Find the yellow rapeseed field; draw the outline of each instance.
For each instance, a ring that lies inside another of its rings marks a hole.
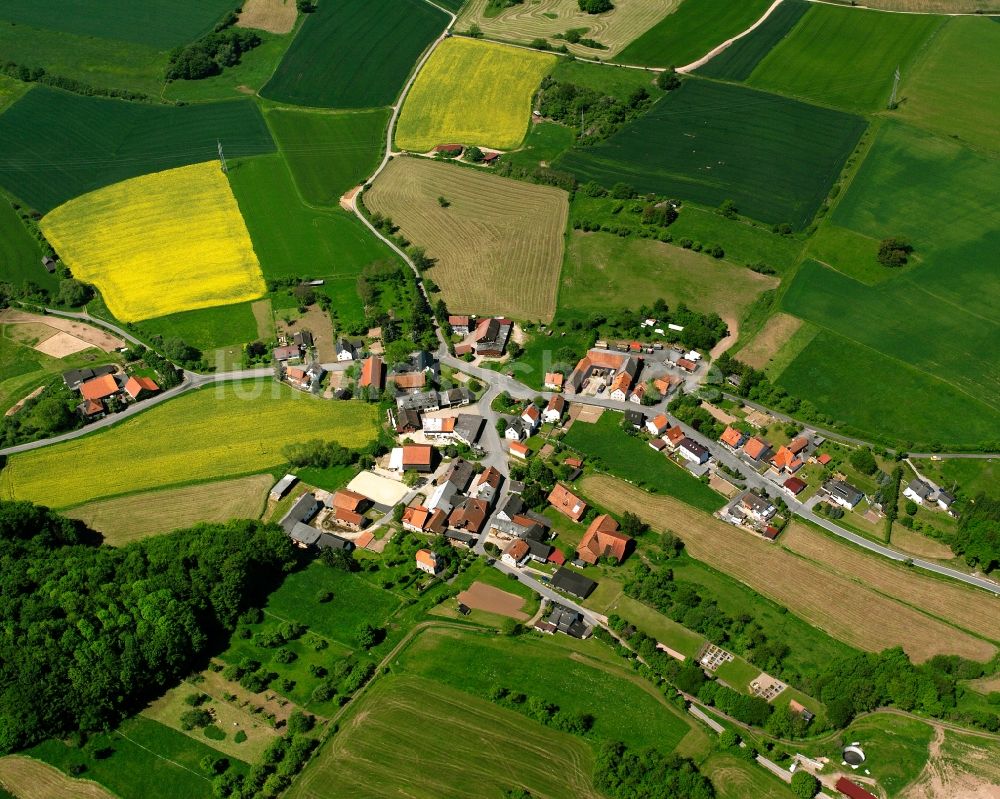
[[[169,401],[111,428],[64,443],[12,456],[0,475],[0,498],[30,500],[59,509],[105,497],[196,481],[266,471],[285,462],[282,450],[288,444],[317,439],[334,440],[349,448],[359,448],[375,438],[377,409],[364,403],[326,401],[271,381],[205,387]]]
[[[95,191],[69,201],[46,215],[40,224],[45,235],[77,278],[96,285],[110,310],[121,321],[138,321],[178,312],[246,301],[262,296],[266,289],[257,256],[227,179],[216,162],[207,162],[134,178]]]
[[[396,132],[396,143],[399,148],[417,152],[427,152],[440,143],[459,143],[507,150],[517,147],[525,136],[530,118],[532,97],[544,76],[555,64],[556,56],[494,43],[464,38],[450,38],[441,43],[422,69],[405,101]]]

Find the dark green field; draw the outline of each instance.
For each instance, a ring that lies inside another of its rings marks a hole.
[[[740,33],[754,23],[771,5],[770,0],[743,0],[737,3],[730,0],[684,0],[678,9],[666,17],[623,50],[615,60],[624,64],[665,67],[686,65],[700,58],[727,39]]]
[[[286,164],[279,155],[241,160],[230,170],[230,181],[246,223],[265,278],[299,277],[322,278],[327,282],[322,290],[330,296],[341,321],[348,322],[363,319],[363,309],[355,288],[357,276],[367,264],[396,258],[387,247],[370,235],[360,222],[339,208],[325,210],[311,209],[302,204]]]
[[[296,111],[281,109],[267,113],[268,123],[288,164],[300,193],[307,203],[319,205],[337,205],[340,196],[370,176],[379,163],[384,147],[389,110],[382,109],[365,112],[333,114]]]
[[[712,513],[723,504],[722,497],[679,466],[669,461],[664,454],[653,451],[643,439],[627,435],[620,427],[623,415],[607,410],[596,423],[575,422],[562,441],[600,463],[602,469],[638,485],[676,498],[696,508]]]
[[[39,211],[47,211],[80,194],[139,175],[217,158],[217,140],[222,139],[228,158],[274,151],[274,144],[256,104],[248,100],[181,107],[149,105],[81,96],[37,86],[0,116],[0,180],[5,188]]]
[[[809,8],[809,3],[804,0],[784,0],[760,27],[747,36],[740,39],[699,69],[697,73],[704,76],[723,80],[742,81],[748,78],[756,66],[796,25]]]
[[[589,148],[572,150],[557,158],[555,166],[575,173],[581,181],[594,180],[609,188],[621,180],[641,192],[652,192],[715,206],[730,198],[744,215],[769,223],[786,223],[801,229],[812,219],[867,124],[863,118],[736,86],[688,78],[680,89],[667,95],[648,112],[607,140]]]
[[[124,0],[102,0],[98,3],[82,0],[61,0],[57,2],[39,2],[35,0],[3,0],[0,4],[0,18],[11,22],[75,34],[141,43],[163,49],[168,49],[191,41],[209,30],[227,12],[236,8],[232,0],[146,0],[140,3]]]
[[[394,102],[422,52],[444,28],[449,20],[444,13],[423,0],[340,0],[319,4],[317,11],[309,16],[272,78],[260,93],[265,97],[282,102],[310,107],[371,108],[390,105]]]
[[[31,281],[44,288],[55,290],[59,284],[57,278],[46,271],[41,264],[42,253],[39,245],[29,233],[7,200],[0,196],[0,282],[9,282],[16,286],[21,286],[25,280]]]
[[[149,335],[159,335],[165,339],[179,337],[189,344],[207,352],[212,349],[234,345],[240,346],[257,338],[257,327],[249,302],[182,312],[139,322],[136,326]]]

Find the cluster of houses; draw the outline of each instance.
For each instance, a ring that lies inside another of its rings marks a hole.
[[[474,317],[463,315],[452,315],[447,318],[453,333],[464,337],[463,341],[455,346],[455,355],[459,357],[472,354],[486,358],[503,358],[514,326],[512,321],[503,317],[486,317],[478,320]]]
[[[567,404],[563,396],[554,394],[543,409],[533,403],[529,403],[518,416],[507,419],[504,434],[505,439],[509,442],[509,449],[511,456],[521,460],[527,460],[530,451],[528,447],[521,442],[533,435],[542,424],[558,424],[566,411]]]
[[[161,390],[153,379],[142,376],[130,376],[118,371],[116,366],[109,365],[92,368],[76,369],[65,372],[62,376],[64,383],[69,390],[79,392],[81,401],[76,410],[85,421],[94,421],[103,417],[109,412],[155,395]]]
[[[323,367],[313,358],[307,363],[313,353],[314,341],[311,331],[298,331],[294,335],[291,343],[283,343],[271,352],[281,371],[282,378],[292,386],[304,391],[318,391],[326,373]]]
[[[920,478],[913,478],[903,490],[903,496],[920,506],[935,507],[952,514],[952,507],[955,501],[955,497],[952,493],[935,487]]]
[[[295,545],[303,549],[319,551],[330,549],[353,551],[357,543],[340,534],[316,526],[311,522],[346,533],[359,533],[368,525],[369,520],[364,514],[371,506],[371,500],[358,493],[344,488],[335,492],[317,491],[304,493],[296,501],[279,523]],[[271,490],[270,498],[277,502],[297,483],[297,476],[288,474],[284,476]]]
[[[634,429],[648,433],[650,437],[648,444],[652,449],[668,456],[675,455],[691,468],[707,465],[711,459],[711,452],[698,442],[688,436],[679,425],[671,426],[667,415],[662,412],[651,418],[639,411],[629,411],[625,412],[625,419]]]
[[[643,368],[642,346],[635,342],[618,350],[607,349],[607,342],[599,341],[596,346],[580,359],[564,382],[561,375],[546,375],[545,388],[553,390],[564,390],[568,394],[584,394],[597,395],[607,393],[608,398],[616,401],[642,404],[650,382],[663,398],[668,396],[683,382],[678,376],[660,375],[649,381],[640,381],[639,376]]]

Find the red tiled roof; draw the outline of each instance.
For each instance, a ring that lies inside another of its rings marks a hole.
[[[355,541],[356,548],[366,548],[374,539],[374,534],[370,532],[364,532]]]
[[[574,457],[570,457],[565,459],[564,463],[569,466],[574,468],[578,468],[582,467],[583,463],[581,459]]]
[[[840,777],[835,786],[838,791],[851,799],[878,799],[874,795],[862,788],[845,777]]]
[[[418,465],[430,465],[431,463],[433,448],[429,445],[412,444],[403,446],[403,461],[404,467],[411,464]]]
[[[84,399],[91,400],[99,400],[116,394],[119,390],[118,385],[113,375],[103,375],[103,376],[91,379],[81,384],[80,391]]]
[[[510,556],[517,564],[529,554],[529,546],[526,541],[520,539],[516,539],[508,545],[503,554]]]
[[[435,555],[427,549],[421,549],[416,552],[415,556],[416,562],[435,570],[437,569],[437,560]]]
[[[522,417],[526,417],[532,421],[533,423],[539,421],[540,413],[537,407],[533,404],[529,404],[522,413]]]
[[[627,394],[633,380],[627,372],[622,372],[617,375],[609,388],[609,394],[613,393],[619,390]]]
[[[448,153],[455,152],[460,152],[464,150],[464,146],[461,144],[439,144],[434,148],[435,152],[444,152]]]
[[[365,496],[353,491],[346,489],[342,489],[334,493],[333,500],[334,507],[350,511],[355,511],[368,500]]]
[[[801,479],[793,476],[784,482],[784,487],[790,490],[793,494],[797,494],[804,490],[807,484]]]
[[[742,438],[742,433],[738,430],[728,425],[719,440],[731,447],[738,447]]]
[[[363,524],[364,518],[362,515],[352,511],[341,508],[336,508],[333,515],[336,520],[359,527]]]
[[[689,372],[693,372],[697,367],[697,363],[685,358],[681,358],[677,361],[677,365],[681,368]]]
[[[551,385],[557,388],[561,388],[563,384],[563,374],[556,372],[558,373],[546,373],[544,380],[544,385]]]
[[[448,322],[452,327],[461,326],[467,327],[469,325],[470,319],[468,315],[449,315]]]
[[[808,446],[808,439],[804,436],[798,436],[788,444],[788,448],[793,454],[797,454]]]
[[[83,404],[83,413],[88,416],[91,416],[104,411],[104,406],[98,400],[86,400]]]
[[[654,417],[651,421],[651,423],[658,433],[662,434],[664,432],[669,428],[669,421],[666,415],[661,413]]]
[[[755,436],[751,438],[744,444],[743,449],[748,456],[755,460],[759,459],[769,448],[769,444]]]
[[[402,518],[402,522],[421,530],[424,529],[431,514],[430,510],[423,506],[418,505],[416,506],[409,506],[404,509]]]
[[[406,390],[424,387],[426,382],[426,376],[424,372],[412,372],[392,375],[390,379],[395,383],[398,388]]]
[[[560,566],[565,563],[565,556],[560,550],[553,548],[548,557],[548,562],[550,562]]]
[[[794,453],[787,446],[782,446],[771,460],[774,466],[779,469],[790,468],[796,460]]]
[[[670,444],[674,446],[678,445],[686,436],[682,429],[678,426],[670,428],[666,433],[666,436]]]
[[[456,356],[461,356],[472,352],[473,348],[471,344],[455,344],[455,352]]]
[[[563,396],[555,393],[550,399],[545,410],[553,410],[558,412],[561,414],[565,408],[566,402]]]
[[[362,387],[373,386],[377,388],[382,388],[382,362],[380,357],[376,355],[372,355],[363,361],[361,377],[358,385]]]
[[[829,463],[832,459],[829,454],[824,453],[819,456],[817,460],[821,465],[825,465]]]
[[[583,516],[587,509],[586,503],[567,489],[561,484],[557,483],[548,498],[550,504],[559,511],[574,521],[579,521]]]
[[[476,483],[477,486],[488,485],[495,488],[499,485],[502,475],[498,470],[491,466],[478,476]]]
[[[624,558],[628,545],[632,539],[628,536],[619,532],[619,525],[613,518],[606,514],[601,514],[591,523],[578,548],[577,553],[580,559],[592,564],[597,562],[600,557],[613,557],[619,562]]]
[[[125,391],[135,400],[143,391],[154,392],[159,391],[159,386],[152,380],[146,377],[139,377],[131,376],[125,384]]]
[[[526,457],[530,452],[529,448],[525,445],[519,442],[511,442],[509,446],[511,452]]]

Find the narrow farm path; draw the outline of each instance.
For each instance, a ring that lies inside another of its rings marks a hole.
[[[734,42],[747,36],[764,23],[767,19],[778,7],[783,0],[775,0],[772,4],[756,22],[745,30],[737,35],[725,41],[717,46],[704,56],[697,60],[681,67],[677,67],[675,71],[679,73],[689,73],[706,64],[734,43]]]

